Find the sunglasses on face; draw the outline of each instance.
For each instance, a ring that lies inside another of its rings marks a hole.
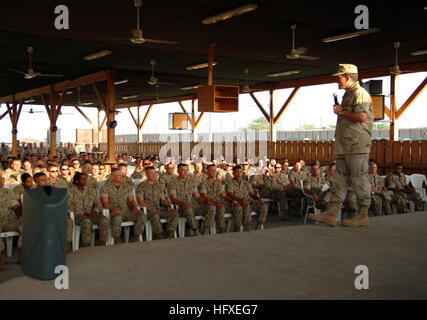
[[[151,165],[151,163],[145,163],[142,165]]]
[[[48,171],[52,173],[57,173],[58,171],[59,170],[55,170],[53,171]]]
[[[62,168],[61,171],[68,171],[70,169],[66,168]]]
[[[105,168],[99,168],[99,170],[105,170]]]
[[[282,167],[280,166],[276,166],[275,169],[280,169]]]

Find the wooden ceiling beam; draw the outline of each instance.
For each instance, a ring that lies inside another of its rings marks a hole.
[[[423,91],[427,86],[427,76],[422,82],[414,91],[401,107],[397,110],[396,115],[396,119],[399,119],[403,114],[410,106],[415,100]]]
[[[283,105],[274,119],[273,122],[274,125],[279,121],[282,115],[289,105],[294,98],[297,92],[299,91],[300,87],[296,87],[292,92],[286,101]]]
[[[150,105],[145,115],[143,120],[142,121],[140,125],[139,130],[143,130],[142,129],[152,109],[153,105]]]
[[[260,110],[263,114],[267,121],[270,122],[270,117],[265,110],[253,93],[252,91],[250,92],[249,93],[253,100],[256,104]]]

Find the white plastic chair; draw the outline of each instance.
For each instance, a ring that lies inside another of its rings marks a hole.
[[[5,240],[6,244],[7,257],[9,258],[12,256],[13,246],[13,237],[19,236],[19,233],[14,231],[10,231],[12,232],[4,232],[0,233],[0,238]],[[1,239],[0,241],[2,241]]]
[[[412,174],[410,177],[410,181],[412,185],[416,192],[418,192],[421,196],[422,199],[424,203],[424,209],[427,202],[427,195],[426,191],[423,187],[423,181],[427,186],[427,180],[424,174]]]
[[[16,186],[20,184],[11,184],[9,185],[5,185],[4,188],[8,189],[12,191],[13,191]]]
[[[308,218],[308,213],[310,209],[313,209],[315,215],[321,213],[321,210],[317,208],[316,209],[314,197],[308,194],[304,191],[304,183],[305,179],[304,179],[302,180],[301,181],[301,186],[303,194],[308,198],[312,200],[310,205],[308,200],[307,202],[307,206],[305,214],[304,224],[306,224],[307,216]]]

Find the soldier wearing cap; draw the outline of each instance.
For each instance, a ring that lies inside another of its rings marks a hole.
[[[392,214],[391,205],[391,197],[386,187],[382,181],[381,177],[377,173],[377,164],[373,161],[369,166],[369,173],[368,177],[371,184],[372,200],[372,205],[374,209],[375,216],[381,215],[384,208],[385,215],[389,215]]]
[[[172,162],[168,162],[170,163],[166,164],[165,169],[166,171],[160,176],[159,181],[162,187],[163,192],[164,191],[167,190],[168,187],[171,180],[172,179],[178,176],[178,175],[176,172],[176,166]]]
[[[356,66],[351,64],[340,64],[337,72],[332,76],[337,76],[337,82],[340,89],[346,90],[341,105],[334,105],[334,113],[338,114],[335,136],[335,154],[337,155],[336,170],[333,177],[333,184],[331,192],[331,203],[329,209],[318,215],[310,214],[309,217],[315,221],[327,223],[331,226],[336,226],[336,218],[340,211],[341,206],[346,196],[348,188],[351,186],[355,194],[359,208],[357,215],[342,222],[344,226],[352,227],[361,226],[369,226],[368,210],[371,202],[371,187],[368,177],[368,162],[371,146],[373,115],[372,99],[367,91],[361,87],[358,81],[358,71]]]

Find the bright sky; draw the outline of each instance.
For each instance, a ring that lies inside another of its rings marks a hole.
[[[277,124],[277,130],[294,130],[305,124],[313,124],[317,126],[335,125],[336,117],[332,110],[334,92],[338,93],[340,100],[345,91],[338,89],[337,84],[329,84],[301,88]],[[261,112],[248,94],[241,94],[239,101],[239,112],[229,113],[207,113],[201,121],[198,127],[197,132],[229,132],[247,126],[250,121],[262,116]],[[18,139],[33,138],[42,141],[46,139],[49,122],[44,106],[33,105],[33,111],[44,111],[40,113],[29,114],[30,106],[25,104],[18,125]],[[57,125],[61,130],[61,141],[66,142],[75,142],[76,137],[75,129],[91,129],[90,124],[72,107],[63,106],[62,111],[64,116],[59,116]],[[143,133],[176,133],[167,129],[168,121],[168,114],[172,112],[183,112],[177,103],[168,103],[154,106],[143,129]],[[401,128],[408,128],[427,127],[427,90],[425,90],[402,116],[399,126]],[[413,74],[401,74],[400,79],[400,96],[398,97],[399,105],[403,104],[413,91],[427,76],[427,71]],[[132,134],[137,132],[135,125],[127,109],[123,109],[116,117],[118,124],[116,128],[116,134]],[[0,141],[11,144],[11,123],[9,117],[5,117],[0,122]],[[274,108],[277,113],[293,89],[285,89],[274,91]],[[269,95],[267,91],[255,94],[268,113]],[[97,124],[97,108],[83,108],[84,112],[93,122]],[[390,94],[390,84],[389,77],[382,77],[383,83],[383,93]],[[191,111],[191,101],[184,101],[187,111]],[[141,107],[141,115],[143,116],[148,107],[148,106]],[[7,110],[3,104],[0,109],[0,114]],[[386,99],[386,105],[390,107],[390,99]],[[136,108],[131,109],[136,116]]]

